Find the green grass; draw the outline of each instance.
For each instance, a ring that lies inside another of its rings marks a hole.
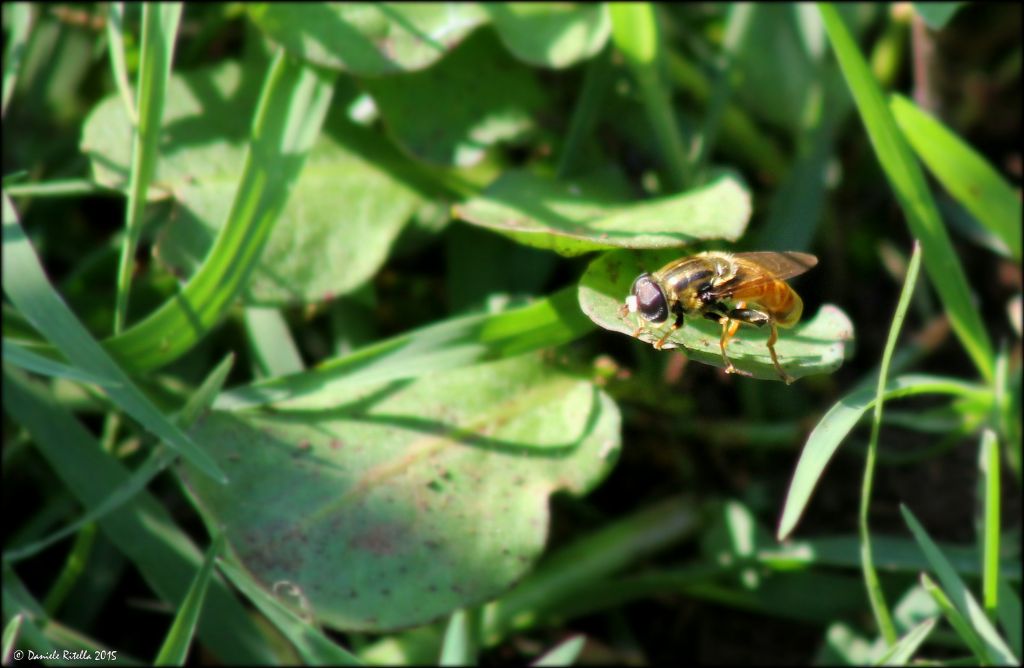
[[[1017,665],[1022,652],[1020,521],[1021,476],[1020,183],[1012,168],[1019,136],[1020,12],[1009,5],[715,5],[591,4],[30,5],[5,3],[3,237],[4,474],[10,521],[3,548],[3,653],[81,650],[136,663],[411,665],[658,663],[668,656],[694,663],[958,664]],[[661,350],[620,311],[635,276],[698,250],[814,252],[819,265],[791,283],[805,301],[802,322],[781,332],[776,351],[795,384],[780,383],[759,328],[741,327],[728,347],[741,376],[721,373],[720,323],[689,316]]]

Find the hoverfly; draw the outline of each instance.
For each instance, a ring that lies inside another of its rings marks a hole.
[[[726,347],[741,323],[762,327],[767,324],[772,329],[767,344],[773,363],[781,378],[788,384],[794,381],[780,365],[774,347],[778,337],[777,327],[790,328],[800,320],[803,307],[802,299],[785,281],[809,270],[817,264],[816,256],[798,252],[760,252],[730,253],[710,251],[672,261],[654,273],[643,273],[636,278],[619,316],[638,313],[638,327],[632,334],[636,338],[645,327],[644,321],[660,326],[672,318],[670,328],[653,346],[660,350],[668,337],[683,324],[684,316],[701,315],[722,324],[720,346],[726,373],[739,373],[727,356]]]

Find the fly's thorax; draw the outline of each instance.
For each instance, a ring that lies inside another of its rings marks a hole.
[[[722,279],[723,273],[730,270],[729,263],[721,258],[713,255],[700,254],[666,265],[651,277],[664,286],[669,299],[679,304],[683,311],[688,313],[704,309],[706,301],[704,296],[709,288],[719,283]]]

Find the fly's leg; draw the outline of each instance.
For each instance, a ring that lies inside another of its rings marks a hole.
[[[750,375],[737,369],[728,357],[726,351],[726,346],[738,329],[745,313],[744,307],[746,303],[740,302],[737,309],[730,310],[728,315],[724,315],[719,318],[719,322],[722,326],[722,334],[720,338],[720,348],[723,360],[725,364],[725,373],[731,374]]]
[[[735,332],[735,327],[740,321],[760,327],[769,324],[771,331],[767,345],[773,364],[781,379],[788,385],[796,380],[788,375],[780,364],[774,345],[778,339],[778,331],[775,321],[766,313],[753,309],[746,309],[742,303],[738,307],[728,312],[727,318],[733,321],[734,326],[728,333],[728,337],[723,333],[723,339],[727,341]],[[731,362],[726,365],[731,366]]]
[[[636,326],[631,335],[635,338],[639,338],[640,333],[644,330],[644,327],[639,313],[636,314],[635,323]],[[628,324],[629,322],[628,317],[629,311],[627,305],[622,305],[618,311],[618,316]]]
[[[768,348],[774,365],[779,374],[781,379],[788,385],[793,383],[795,379],[787,374],[783,369],[778,360],[778,358],[773,345],[777,342],[778,336],[777,328],[774,322],[771,322],[771,333],[767,343]]]
[[[678,308],[674,308],[673,311],[675,318],[668,331],[654,344],[654,349],[661,350],[665,342],[673,332],[680,328],[683,325],[684,319],[682,310]]]

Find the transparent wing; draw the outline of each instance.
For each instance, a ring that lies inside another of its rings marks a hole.
[[[732,257],[737,266],[737,273],[732,279],[717,286],[709,292],[716,298],[737,297],[749,292],[757,293],[757,289],[767,283],[777,280],[785,280],[801,274],[814,267],[819,262],[815,256],[799,252],[767,252],[756,252],[734,253]]]

